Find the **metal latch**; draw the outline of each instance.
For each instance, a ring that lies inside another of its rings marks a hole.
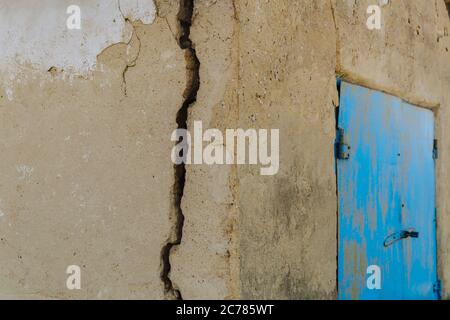
[[[345,136],[344,129],[340,128],[338,128],[337,147],[337,158],[343,160],[348,160],[350,157],[350,151],[351,147],[345,142]]]
[[[408,238],[418,238],[420,233],[411,229],[409,230],[403,230],[399,232],[396,232],[392,234],[387,237],[386,238],[384,242],[384,247],[387,247],[391,245],[400,240]]]

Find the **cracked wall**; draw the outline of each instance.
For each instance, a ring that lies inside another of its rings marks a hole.
[[[184,197],[185,226],[183,240],[175,255],[174,276],[185,298],[332,298],[335,290],[336,260],[335,246],[336,214],[335,182],[333,158],[334,112],[331,101],[335,94],[335,54],[334,29],[328,2],[254,1],[196,1],[196,13],[191,31],[201,64],[200,73],[201,84],[197,101],[191,110],[190,119],[201,120],[212,128],[280,128],[280,172],[274,177],[260,176],[256,167],[242,166],[192,166],[188,168],[186,193]]]
[[[0,23],[0,62],[2,82],[6,89],[7,99],[12,100],[14,95],[13,85],[19,81],[33,79],[48,70],[59,71],[64,70],[63,77],[72,78],[76,76],[89,77],[93,68],[102,70],[103,66],[97,63],[97,55],[106,48],[117,43],[127,43],[131,40],[133,32],[131,21],[138,21],[148,25],[154,21],[156,13],[154,1],[130,0],[102,1],[80,1],[76,3],[81,8],[81,30],[69,30],[66,26],[66,21],[69,16],[65,10],[73,3],[67,0],[63,1],[46,0],[32,5],[26,0],[19,0],[0,4],[2,16]]]
[[[230,187],[236,184],[236,166],[187,166],[185,190],[182,205],[185,218],[185,222],[182,242],[173,255],[173,278],[186,299],[217,299],[238,297],[239,283],[237,283],[239,272],[238,261],[239,257],[236,228],[237,219],[236,200],[236,192]],[[237,28],[236,12],[231,1],[196,1],[191,35],[200,63],[200,88],[197,94],[197,100],[189,110],[188,127],[192,127],[194,121],[201,120],[205,128],[216,128],[223,130],[237,126],[238,107],[236,94],[238,73],[236,32]]]
[[[101,67],[90,70],[88,76],[79,76],[63,70],[47,70],[30,65],[21,66],[12,88],[15,97],[9,101],[2,84],[0,106],[0,123],[2,159],[0,166],[0,206],[3,214],[0,218],[0,261],[0,296],[18,298],[146,298],[161,299],[166,297],[160,276],[161,268],[160,251],[172,229],[171,213],[173,206],[171,194],[174,183],[173,165],[170,161],[171,144],[167,138],[176,127],[176,114],[184,99],[182,95],[185,87],[185,59],[171,30],[176,27],[177,5],[168,7],[165,18],[157,17],[149,26],[133,20],[134,34],[129,43],[111,44],[96,57],[96,64]],[[82,290],[69,291],[66,287],[66,267],[73,264],[80,265],[82,274]],[[123,32],[103,24],[108,13],[99,13],[98,22],[116,37]],[[51,53],[55,46],[66,44],[63,40],[45,44],[45,50]],[[65,69],[65,64],[57,68]]]
[[[339,105],[335,82],[336,73],[347,80],[390,93],[436,111],[440,154],[438,165],[438,235],[440,275],[444,282],[444,297],[449,297],[449,229],[447,214],[450,195],[448,159],[450,147],[446,128],[450,126],[449,101],[449,18],[443,1],[393,0],[383,8],[383,30],[370,32],[365,25],[368,0],[267,1],[263,0],[165,0],[142,1],[81,2],[86,12],[86,27],[80,34],[64,32],[66,2],[45,1],[29,10],[21,0],[0,7],[10,18],[0,20],[0,126],[2,159],[0,166],[0,261],[0,297],[51,298],[87,298],[220,299],[225,298],[336,299],[336,179],[334,170],[335,106]],[[275,176],[260,176],[257,166],[174,166],[170,160],[172,131],[177,128],[191,128],[200,119],[204,128],[280,128],[280,172]],[[78,264],[82,270],[82,290],[69,292],[65,286],[67,265]]]
[[[201,84],[198,99],[191,111],[190,118],[220,129],[229,127],[252,128],[280,128],[280,172],[274,177],[260,177],[255,168],[245,166],[233,167],[192,166],[188,168],[186,193],[184,197],[185,229],[182,243],[174,255],[174,278],[187,298],[260,298],[293,299],[333,299],[337,297],[336,269],[337,265],[337,214],[333,146],[335,135],[335,107],[339,104],[335,81],[336,74],[347,80],[396,95],[408,101],[434,110],[442,154],[438,163],[438,235],[440,275],[444,282],[444,296],[448,296],[448,225],[447,221],[448,171],[446,161],[449,143],[445,131],[449,121],[447,113],[448,104],[448,15],[443,1],[392,1],[382,8],[383,26],[379,33],[366,29],[367,8],[373,1],[336,0],[304,1],[198,1],[192,28],[192,35],[201,63]]]
[[[199,74],[200,64],[193,44],[190,35],[194,5],[193,0],[181,0],[177,17],[179,25],[178,41],[180,48],[184,51],[186,63],[186,86],[183,94],[184,100],[176,115],[177,130],[184,130],[188,129],[189,110],[191,106],[196,101],[200,83]],[[185,216],[183,212],[182,203],[185,190],[185,185],[187,173],[186,164],[182,163],[174,165],[174,176],[173,199],[174,210],[173,211],[173,230],[168,240],[162,249],[161,256],[163,267],[161,278],[165,285],[165,290],[168,295],[175,299],[182,299],[182,295],[179,289],[174,284],[171,279],[171,254],[173,249],[180,245],[183,237]],[[180,138],[178,143],[182,142],[182,138]]]

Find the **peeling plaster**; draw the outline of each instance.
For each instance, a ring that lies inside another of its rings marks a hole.
[[[139,20],[144,24],[151,24],[155,20],[156,14],[156,8],[153,0],[119,0],[120,4],[120,8],[123,15],[127,20],[135,21]]]
[[[79,0],[75,2],[71,0],[44,0],[32,3],[28,0],[17,0],[0,4],[0,73],[8,76],[1,76],[8,101],[13,99],[13,84],[20,82],[21,73],[32,70],[42,74],[48,71],[64,71],[65,77],[80,76],[87,76],[91,71],[96,69],[97,56],[106,48],[117,43],[129,43],[133,33],[132,21],[140,21],[145,24],[151,24],[156,18],[156,7],[153,0],[118,0],[114,1],[94,0]],[[66,25],[67,18],[71,15],[66,13],[67,7],[73,4],[79,5],[81,12],[81,30],[69,30]]]

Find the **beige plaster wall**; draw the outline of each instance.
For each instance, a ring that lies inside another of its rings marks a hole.
[[[450,195],[449,134],[449,17],[443,0],[392,0],[382,8],[382,30],[366,29],[367,6],[376,0],[276,0],[196,0],[190,35],[200,66],[200,85],[196,101],[189,108],[187,124],[191,129],[194,121],[202,121],[204,128],[280,129],[280,170],[276,176],[260,176],[258,166],[187,166],[180,209],[174,203],[177,181],[170,155],[173,144],[169,136],[177,126],[176,116],[183,103],[191,74],[188,51],[179,47],[179,0],[157,0],[157,17],[150,23],[144,24],[131,17],[112,29],[109,46],[97,54],[94,66],[77,73],[58,65],[47,72],[28,61],[17,67],[14,80],[7,76],[11,65],[0,70],[0,154],[0,298],[174,298],[160,278],[163,271],[162,247],[173,241],[182,211],[184,219],[181,242],[170,250],[170,281],[185,299],[236,298],[261,299],[336,299],[337,240],[336,179],[334,168],[335,110],[339,103],[335,80],[337,74],[347,80],[396,95],[408,101],[435,110],[440,151],[438,163],[438,235],[440,276],[444,281],[444,297],[450,297],[448,200]],[[67,291],[65,268],[72,263],[82,267],[82,290]]]

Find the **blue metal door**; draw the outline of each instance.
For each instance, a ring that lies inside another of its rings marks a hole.
[[[342,82],[338,122],[338,137],[336,146],[338,185],[339,217],[338,290],[340,299],[437,299],[439,295],[437,286],[435,184],[435,167],[434,120],[433,113],[429,110],[411,105],[398,98],[362,87]]]

